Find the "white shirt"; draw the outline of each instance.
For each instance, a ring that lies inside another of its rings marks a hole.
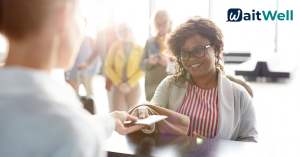
[[[102,157],[107,155],[102,149],[102,143],[105,138],[109,137],[115,128],[114,120],[108,115],[99,115],[93,116],[83,109],[82,104],[77,97],[74,91],[70,92],[69,88],[58,83],[51,79],[50,75],[46,72],[22,67],[6,67],[0,69],[0,156],[7,157],[69,157]]]
[[[229,80],[218,71],[218,84],[217,88],[218,92],[218,98],[219,120],[217,132],[214,138],[216,139],[235,140],[240,141],[257,142],[258,136],[257,128],[255,111],[251,96],[248,93],[245,88],[238,84]],[[151,102],[156,103],[168,109],[175,111],[179,108],[183,101],[186,95],[187,88],[182,88],[174,85],[173,82],[172,87],[169,97],[168,90],[168,86],[171,76],[168,76],[163,80],[157,88],[153,98],[152,98]]]

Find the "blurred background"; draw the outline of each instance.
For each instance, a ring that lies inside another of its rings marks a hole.
[[[248,80],[253,91],[253,100],[256,108],[259,136],[259,144],[270,150],[272,156],[294,156],[299,153],[298,149],[300,128],[299,124],[300,116],[300,104],[299,100],[300,76],[299,63],[300,51],[298,45],[300,42],[300,0],[182,0],[81,0],[81,8],[82,14],[87,20],[86,35],[94,39],[96,48],[102,54],[100,55],[102,64],[100,74],[94,77],[92,81],[93,85],[94,98],[97,109],[97,113],[109,113],[109,102],[105,88],[105,74],[103,65],[105,61],[105,52],[103,46],[101,31],[105,30],[111,22],[118,24],[123,22],[127,22],[131,25],[135,43],[144,47],[148,38],[155,35],[153,24],[151,19],[156,10],[165,9],[170,15],[173,21],[172,30],[182,23],[190,16],[198,15],[213,20],[222,30],[224,35],[225,73],[239,78]],[[253,9],[257,11],[276,11],[284,13],[288,10],[293,10],[293,20],[255,21],[227,22],[227,11],[231,8],[239,8],[246,12],[251,13]],[[263,76],[254,76],[254,79],[241,75],[236,75],[236,71],[254,71],[258,61],[267,63],[269,71],[288,73],[290,77],[284,78],[270,78]],[[4,37],[0,34],[0,65],[5,63],[5,58],[7,54],[8,44]],[[54,79],[64,82],[64,70],[58,69],[52,72]],[[146,101],[144,90],[144,76],[139,81],[142,93],[139,102]],[[85,90],[81,84],[79,90],[79,95],[87,95]],[[240,54],[246,54],[247,57],[240,57]]]

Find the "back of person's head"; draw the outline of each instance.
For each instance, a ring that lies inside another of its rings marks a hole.
[[[70,58],[75,58],[72,54],[78,46],[76,46],[81,38],[84,27],[82,18],[79,12],[79,4],[78,0],[1,0],[0,23],[0,32],[8,39],[9,43],[21,43],[28,39],[36,39],[57,38],[56,43],[56,51],[60,56],[56,58],[61,58],[58,64],[55,68],[65,68],[69,66]]]
[[[2,6],[0,14],[1,18],[0,23],[0,29],[2,33],[6,35],[7,38],[15,39],[19,40],[30,34],[36,33],[41,27],[43,23],[47,20],[49,16],[55,14],[55,10],[59,9],[60,6],[65,4],[66,1],[73,2],[77,0],[1,0],[1,6]]]

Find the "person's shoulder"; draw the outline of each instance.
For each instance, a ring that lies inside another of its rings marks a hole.
[[[178,88],[185,88],[189,85],[188,84],[186,81],[185,83],[179,82],[175,83],[175,78],[172,78],[175,76],[172,75],[168,75],[170,76],[165,77],[162,81],[163,84],[167,85],[171,85],[172,87],[175,86]]]
[[[110,47],[113,48],[120,46],[121,42],[120,41],[116,41],[112,43]]]
[[[134,44],[139,51],[143,50],[143,46],[140,45],[136,43],[134,43]]]
[[[84,112],[80,107],[70,107],[67,105],[61,104],[51,101],[39,99],[32,99],[34,100],[19,101],[15,101],[10,104],[5,105],[1,106],[0,117],[2,119],[6,119],[5,122],[0,122],[1,127],[0,130],[1,133],[0,138],[12,138],[9,142],[16,143],[20,143],[25,144],[31,147],[40,146],[51,144],[51,140],[53,142],[63,141],[68,143],[73,142],[75,146],[83,142],[84,143],[98,143],[94,140],[100,138],[94,126],[89,120],[89,114]]]
[[[245,88],[241,85],[233,81],[229,80],[231,82],[234,89],[235,90],[239,91],[240,92],[246,92]]]
[[[157,37],[155,36],[151,37],[147,40],[147,43],[152,43],[157,41]]]
[[[170,82],[168,81],[172,80],[172,75],[168,75],[170,76],[166,76],[163,80],[163,82]]]
[[[246,100],[247,102],[252,100],[252,98],[249,92],[240,84],[231,80],[225,76],[223,78],[225,82],[230,83],[233,91],[233,94],[237,97],[238,97],[243,100]]]
[[[223,75],[222,76],[222,84],[231,84],[232,88],[235,90],[239,91],[243,91],[244,89],[244,87],[228,78],[227,76]]]
[[[21,98],[15,101],[11,101],[10,105],[3,106],[1,113],[2,112],[8,112],[12,115],[7,115],[11,121],[11,123],[15,123],[22,122],[29,124],[34,127],[38,127],[43,126],[43,128],[63,128],[73,132],[79,129],[80,130],[85,127],[86,128],[91,128],[92,126],[89,122],[88,124],[90,114],[86,111],[80,106],[77,106],[69,104],[61,104],[58,102],[45,98],[32,97],[28,97],[23,99]]]

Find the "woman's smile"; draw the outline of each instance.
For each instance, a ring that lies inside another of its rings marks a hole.
[[[203,62],[201,63],[200,63],[188,65],[191,70],[195,70],[199,68],[204,62]]]

